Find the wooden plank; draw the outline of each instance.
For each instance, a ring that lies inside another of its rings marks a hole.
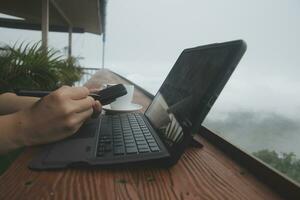
[[[139,169],[81,169],[70,169],[55,171],[47,171],[37,172],[27,169],[27,165],[31,158],[38,150],[38,148],[28,148],[0,178],[0,199],[111,199],[220,199],[253,199],[257,200],[262,199],[281,199],[278,195],[265,185],[259,181],[247,171],[209,143],[205,139],[200,137],[204,146],[202,149],[196,148],[189,148],[176,165],[168,169],[147,168]],[[89,87],[98,87],[104,83],[115,83],[120,82],[125,83],[125,81],[106,70],[101,70],[85,85]],[[142,104],[145,108],[151,101],[141,92],[136,90],[134,96],[134,102]]]

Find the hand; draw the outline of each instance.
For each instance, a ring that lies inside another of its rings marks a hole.
[[[99,101],[95,101],[92,97],[88,96],[90,91],[84,87],[74,87],[64,86],[46,96],[29,108],[19,112],[21,125],[23,131],[21,131],[22,135],[18,135],[26,146],[46,143],[60,140],[74,134],[81,126],[92,114],[94,110],[99,112],[101,109],[101,105]]]
[[[93,118],[97,118],[101,113],[102,109],[102,107],[101,103],[97,100],[95,102],[94,108],[93,106],[94,110],[94,111],[91,117]],[[89,87],[89,92],[92,93],[93,93],[97,94],[99,91],[99,89],[94,89],[96,88],[90,89]]]

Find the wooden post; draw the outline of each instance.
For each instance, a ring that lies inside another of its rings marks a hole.
[[[48,40],[49,24],[49,0],[42,0],[42,47],[44,51],[47,51],[48,45]]]
[[[104,69],[105,61],[105,42],[103,39],[102,46],[102,69]]]
[[[72,55],[72,27],[73,26],[69,25],[69,29],[68,42],[68,58],[70,59]]]

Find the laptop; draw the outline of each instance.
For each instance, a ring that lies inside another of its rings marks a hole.
[[[147,109],[144,114],[137,112],[112,115],[101,115],[96,119],[90,119],[71,137],[61,141],[43,146],[41,150],[38,154],[29,164],[29,168],[36,170],[55,169],[73,167],[89,167],[154,166],[167,167],[175,164],[179,159],[192,140],[193,136],[199,129],[203,121],[246,50],[246,44],[242,39],[223,43],[218,43],[187,49],[182,52]]]

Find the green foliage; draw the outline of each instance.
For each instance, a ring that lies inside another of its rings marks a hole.
[[[279,171],[285,174],[289,177],[300,183],[300,160],[296,158],[296,156],[293,152],[289,153],[284,153],[278,154],[277,152],[268,150],[262,150],[260,151],[254,152],[253,155],[257,157]]]
[[[10,46],[6,45],[0,48],[0,92],[18,88],[48,90],[53,90],[63,85],[72,85],[81,78],[83,73],[81,68],[76,65],[76,61],[74,58],[68,59],[63,59],[59,54],[59,52],[53,49],[49,49],[45,52],[41,47],[41,43],[39,42],[32,45],[29,44],[25,45],[23,44]]]

